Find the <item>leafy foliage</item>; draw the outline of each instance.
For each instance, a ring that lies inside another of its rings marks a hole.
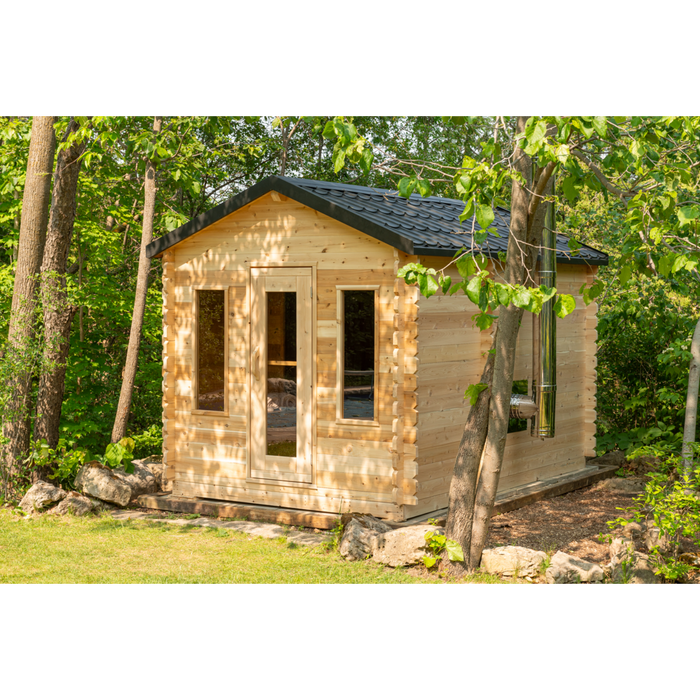
[[[659,573],[669,580],[683,579],[691,567],[678,559],[681,552],[681,538],[690,538],[695,545],[700,545],[700,444],[691,443],[693,457],[690,469],[683,469],[680,456],[667,448],[656,446],[637,449],[632,456],[650,455],[661,459],[659,471],[651,473],[643,494],[634,499],[635,504],[630,513],[630,517],[621,517],[607,524],[612,528],[624,526],[631,522],[646,523],[647,527],[658,527],[660,539],[665,539],[668,544],[652,547],[651,557]]]
[[[431,555],[427,555],[423,557],[423,561],[427,569],[432,568],[440,559],[443,552],[447,552],[450,561],[464,561],[464,555],[461,546],[455,541],[436,531],[424,533],[427,546],[431,550]]]

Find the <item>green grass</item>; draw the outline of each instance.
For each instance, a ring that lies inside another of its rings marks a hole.
[[[283,538],[268,540],[226,530],[198,527],[193,524],[181,527],[144,520],[118,521],[107,515],[83,518],[46,516],[29,519],[20,518],[7,509],[0,509],[0,583],[380,583],[436,583],[437,577],[419,578],[401,570],[395,570],[370,562],[346,562],[335,552],[327,552],[321,547],[310,548],[291,545]],[[477,576],[473,581],[490,582],[494,579]]]

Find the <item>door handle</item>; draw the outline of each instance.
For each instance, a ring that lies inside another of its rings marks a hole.
[[[252,371],[254,376],[256,380],[260,380],[260,370],[259,366],[260,356],[260,348],[259,346],[255,348],[253,355]]]

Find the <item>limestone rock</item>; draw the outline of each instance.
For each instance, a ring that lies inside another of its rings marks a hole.
[[[19,504],[20,509],[29,514],[40,511],[66,498],[67,494],[64,490],[49,483],[40,480],[35,483],[27,492]]]
[[[540,573],[541,565],[546,559],[546,553],[518,546],[506,546],[482,550],[481,567],[488,573],[496,575],[516,576],[520,577],[535,576]]]
[[[560,551],[559,551],[552,557],[549,567],[546,572],[546,577],[547,583],[559,584],[591,582],[599,582],[603,580],[603,569],[596,564],[579,559]]]
[[[661,553],[669,553],[673,547],[667,535],[662,535],[660,528],[653,525],[653,524],[646,528],[644,535],[644,543],[648,551],[651,552],[656,546]]]
[[[622,536],[633,541],[635,544],[643,538],[644,532],[644,527],[641,523],[635,522],[631,522],[622,528]]]
[[[623,450],[617,450],[605,454],[593,460],[597,464],[608,466],[622,466],[627,464],[627,459]]]
[[[591,489],[597,491],[601,490],[608,491],[613,491],[629,493],[642,493],[644,490],[643,480],[635,478],[612,478],[603,480],[594,485]]]
[[[116,504],[123,507],[127,505],[131,499],[131,487],[108,468],[95,460],[82,466],[75,479],[75,485],[84,495],[91,496],[100,500]]]
[[[380,536],[384,533],[392,531],[391,527],[380,520],[368,515],[353,514],[345,526],[339,547],[339,553],[345,558],[351,561],[363,560],[372,555],[380,545]]]
[[[373,560],[392,567],[409,566],[422,563],[424,556],[430,554],[425,537],[426,533],[433,532],[444,534],[443,528],[437,528],[433,525],[419,524],[392,530],[379,536],[376,550],[373,555]]]
[[[60,503],[48,512],[56,515],[63,515],[70,514],[78,516],[83,516],[96,510],[102,502],[87,497],[73,491],[69,493]]]
[[[688,552],[684,552],[679,555],[678,560],[683,563],[687,564],[695,568],[700,568],[700,556],[696,553]]]
[[[635,584],[648,583],[660,583],[660,577],[656,576],[650,563],[647,555],[636,551],[634,541],[623,537],[613,539],[610,546],[611,561],[608,567],[610,577],[614,583],[631,583]]]
[[[166,478],[166,468],[161,455],[148,457],[142,460],[133,460],[134,463],[139,462],[146,468],[151,470],[155,478],[159,492],[167,492],[172,491],[173,485],[172,480]]]
[[[125,472],[125,470],[120,468],[112,470],[112,474],[131,488],[131,498],[144,494],[155,493],[159,491],[157,480],[152,470],[145,465],[139,460],[133,460],[134,472],[130,474]]]

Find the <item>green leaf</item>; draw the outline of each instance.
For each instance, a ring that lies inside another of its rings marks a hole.
[[[448,290],[450,289],[451,283],[451,277],[449,276],[442,276],[440,280],[440,285],[443,292],[443,294],[447,294]]]
[[[428,274],[422,274],[418,276],[419,289],[422,295],[428,298],[435,294],[438,290],[440,288],[438,284],[432,276]]]
[[[447,539],[445,546],[445,550],[447,551],[449,560],[463,562],[464,560],[464,554],[460,544],[455,541],[451,539]]]
[[[422,179],[417,181],[417,189],[420,195],[424,197],[429,197],[432,193],[431,186],[429,180]]]
[[[524,287],[520,287],[515,289],[512,295],[511,301],[515,307],[521,308],[525,308],[530,305],[532,301],[531,291]]]
[[[456,260],[456,266],[459,273],[463,280],[466,280],[477,272],[477,268],[476,263],[472,255],[463,255]]]
[[[479,205],[476,210],[476,218],[479,225],[483,230],[487,229],[494,220],[495,216],[492,208],[488,205]]]
[[[476,384],[469,385],[465,392],[464,398],[469,400],[472,406],[476,404],[478,398],[482,391],[488,388],[488,384],[478,383]]]
[[[554,305],[555,314],[560,318],[564,318],[575,310],[576,304],[574,297],[571,295],[563,294],[559,295]]]
[[[427,556],[423,556],[423,562],[427,569],[431,568],[436,564],[439,559],[438,557],[432,557],[425,555]]]
[[[508,286],[501,283],[494,283],[494,294],[499,305],[506,306],[510,303],[511,299],[511,290]]]
[[[606,136],[607,130],[607,122],[605,116],[597,116],[593,118],[593,126],[596,132],[603,138]]]
[[[562,185],[563,190],[565,195],[569,202],[573,204],[578,197],[578,189],[575,185],[578,183],[578,179],[573,176],[568,176],[563,180]]]
[[[482,281],[480,277],[476,276],[470,280],[465,289],[465,291],[468,297],[475,305],[479,305],[479,299]]]
[[[400,196],[407,198],[409,198],[413,191],[416,185],[416,178],[403,177],[398,184],[398,191]]]
[[[364,173],[369,173],[374,159],[374,155],[371,148],[365,148],[362,153],[362,155],[359,162],[360,166]]]
[[[688,225],[692,221],[696,220],[700,214],[700,210],[697,206],[691,205],[693,206],[687,206],[681,207],[678,211],[678,217],[681,227]]]
[[[476,324],[481,331],[486,330],[492,326],[494,322],[498,317],[494,315],[486,313],[482,311],[480,314],[476,314],[471,318]]]
[[[619,280],[621,285],[625,286],[631,277],[632,273],[631,267],[629,265],[625,265],[622,269],[619,276]]]
[[[324,139],[331,140],[336,138],[336,132],[334,124],[332,120],[331,120],[326,123],[322,135]]]

